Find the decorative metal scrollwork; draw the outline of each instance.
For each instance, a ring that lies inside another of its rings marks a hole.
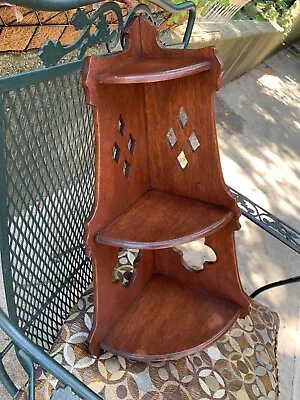
[[[52,391],[52,393],[51,400],[80,400],[78,396],[74,394],[69,386],[65,386],[67,387],[57,389]]]
[[[78,49],[77,59],[82,59],[86,53],[87,49],[99,43],[104,43],[112,47],[117,44],[124,28],[123,25],[123,19],[121,9],[117,3],[111,2],[103,4],[90,18],[85,11],[79,8],[73,16],[71,22],[76,30],[82,30],[82,32],[75,42],[67,46],[63,46],[60,41],[47,40],[40,50],[39,55],[46,67],[54,66],[66,55]],[[118,28],[115,30],[110,30],[105,14],[110,11],[116,14]],[[91,33],[92,26],[96,26],[96,31]]]
[[[293,228],[270,213],[252,201],[235,190],[230,188],[231,191],[237,199],[238,205],[243,215],[281,241],[300,254],[300,233]]]
[[[78,49],[77,55],[77,59],[80,60],[85,56],[87,50],[93,46],[102,43],[106,45],[108,51],[113,51],[119,43],[123,48],[123,34],[135,16],[142,14],[149,18],[153,24],[158,25],[163,21],[163,12],[158,12],[152,13],[150,8],[145,4],[139,4],[130,11],[124,21],[120,5],[114,2],[108,2],[104,4],[89,17],[84,9],[78,9],[71,19],[71,23],[77,31],[82,31],[78,38],[71,44],[67,46],[63,46],[59,40],[55,41],[47,40],[40,50],[39,55],[45,67],[49,67],[57,65],[62,58],[68,54]],[[189,12],[189,17],[187,26],[183,41],[183,46],[186,47],[189,42],[195,18],[195,5],[189,1],[176,6],[160,0],[152,1],[164,9],[173,12],[181,12],[185,10]],[[116,19],[117,29],[110,29],[107,17],[107,13],[115,13]],[[91,31],[95,26],[96,32]]]

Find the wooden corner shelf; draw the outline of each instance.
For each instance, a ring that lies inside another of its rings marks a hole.
[[[97,77],[99,83],[116,84],[146,83],[163,81],[181,78],[185,76],[190,76],[202,72],[210,70],[211,66],[210,61],[181,58],[179,59],[161,58],[145,58],[141,59],[135,59],[120,65],[116,68],[113,68],[107,72],[99,73]]]
[[[88,341],[91,354],[98,356],[105,350],[129,358],[143,361],[175,359],[194,353],[210,345],[229,329],[238,316],[245,316],[249,312],[250,300],[241,287],[235,252],[234,231],[240,228],[238,221],[240,214],[236,201],[231,195],[223,179],[217,141],[214,107],[215,94],[220,87],[222,64],[214,48],[194,50],[169,50],[159,44],[157,28],[143,18],[135,18],[125,34],[124,51],[107,57],[88,57],[83,65],[83,84],[88,102],[93,108],[95,135],[95,199],[92,213],[85,226],[85,239],[87,255],[92,259],[94,290],[94,319]],[[201,238],[205,238],[204,246],[211,248],[198,253],[198,244],[193,245],[193,257],[197,253],[197,273],[185,248],[174,251],[175,247]],[[213,252],[214,258],[208,258]]]
[[[142,197],[112,223],[97,234],[96,239],[97,243],[126,248],[151,249],[158,249],[175,246],[193,241],[209,235],[222,227],[232,219],[233,215],[232,211],[216,206],[188,198],[155,190],[149,190]]]
[[[101,343],[102,348],[112,353],[132,359],[147,361],[156,360],[166,360],[177,359],[194,353],[208,346],[229,329],[240,313],[240,308],[235,304],[180,283],[155,273],[140,295],[117,322]]]

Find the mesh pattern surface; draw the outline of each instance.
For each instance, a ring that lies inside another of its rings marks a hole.
[[[7,92],[3,94],[7,193],[6,201],[8,212],[8,234],[10,263],[15,306],[19,327],[23,329],[31,340],[46,349],[50,347],[70,309],[82,294],[92,279],[90,263],[84,253],[83,243],[84,223],[91,209],[93,198],[94,174],[94,141],[91,110],[86,104],[80,81],[80,72],[75,73]]]

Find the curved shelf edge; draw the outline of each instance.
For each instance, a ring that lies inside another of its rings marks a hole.
[[[136,59],[126,63],[121,64],[118,68],[113,69],[105,73],[98,74],[98,82],[108,84],[122,84],[147,83],[171,80],[193,75],[198,73],[207,71],[211,69],[211,65],[210,61],[206,61],[192,60],[164,58],[160,59],[148,59],[147,58],[138,60]]]
[[[228,322],[217,334],[212,337],[206,342],[192,348],[180,351],[174,353],[151,355],[143,355],[125,352],[109,346],[104,343],[106,342],[101,342],[101,348],[106,351],[118,356],[137,361],[145,362],[156,361],[167,361],[176,360],[188,356],[196,354],[198,352],[207,348],[211,345],[230,329],[237,319],[241,316],[242,312],[239,308],[234,315]]]
[[[144,289],[119,319],[103,339],[100,344],[101,348],[111,352],[128,358],[142,361],[161,360],[169,360],[183,357],[192,354],[209,346],[227,331],[242,313],[241,307],[235,303],[213,295],[193,286],[187,285],[156,272],[150,279]],[[157,338],[163,331],[163,335],[158,341]]]
[[[114,247],[131,248],[149,250],[168,248],[173,247],[191,242],[208,236],[212,234],[218,230],[226,225],[232,219],[234,215],[232,211],[229,211],[223,218],[219,220],[215,223],[198,232],[188,235],[180,237],[170,240],[166,240],[151,242],[139,242],[127,240],[121,240],[117,238],[109,237],[101,235],[101,233],[98,234],[95,239],[98,244],[102,244],[112,246]]]

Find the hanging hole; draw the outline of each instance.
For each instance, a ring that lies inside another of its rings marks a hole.
[[[136,268],[139,261],[141,257],[141,250],[135,249],[128,249],[120,248],[118,255],[118,260],[112,274],[112,281],[116,283],[121,282],[123,287],[128,287],[134,281],[136,274]]]
[[[115,142],[113,149],[112,150],[112,158],[117,164],[119,161],[120,157],[120,153],[121,153],[119,148]]]
[[[170,148],[172,149],[175,145],[177,141],[177,138],[175,133],[173,129],[174,128],[171,128],[166,135],[166,141],[169,147]]]
[[[182,106],[177,117],[179,124],[182,130],[184,128],[188,121],[188,117],[183,107]]]
[[[128,160],[125,160],[123,166],[123,172],[124,176],[128,178],[130,173],[131,166],[130,165],[127,161]]]
[[[185,155],[184,151],[183,151],[178,155],[177,160],[178,165],[181,170],[185,169],[188,163],[187,159]]]
[[[135,149],[136,142],[130,133],[128,144],[128,148],[132,155],[134,153]]]
[[[124,136],[125,130],[125,123],[123,119],[121,114],[120,113],[118,124],[118,130],[122,136]]]
[[[196,132],[193,132],[188,139],[188,143],[190,147],[193,152],[197,150],[197,149],[200,145],[200,143],[195,133]]]

